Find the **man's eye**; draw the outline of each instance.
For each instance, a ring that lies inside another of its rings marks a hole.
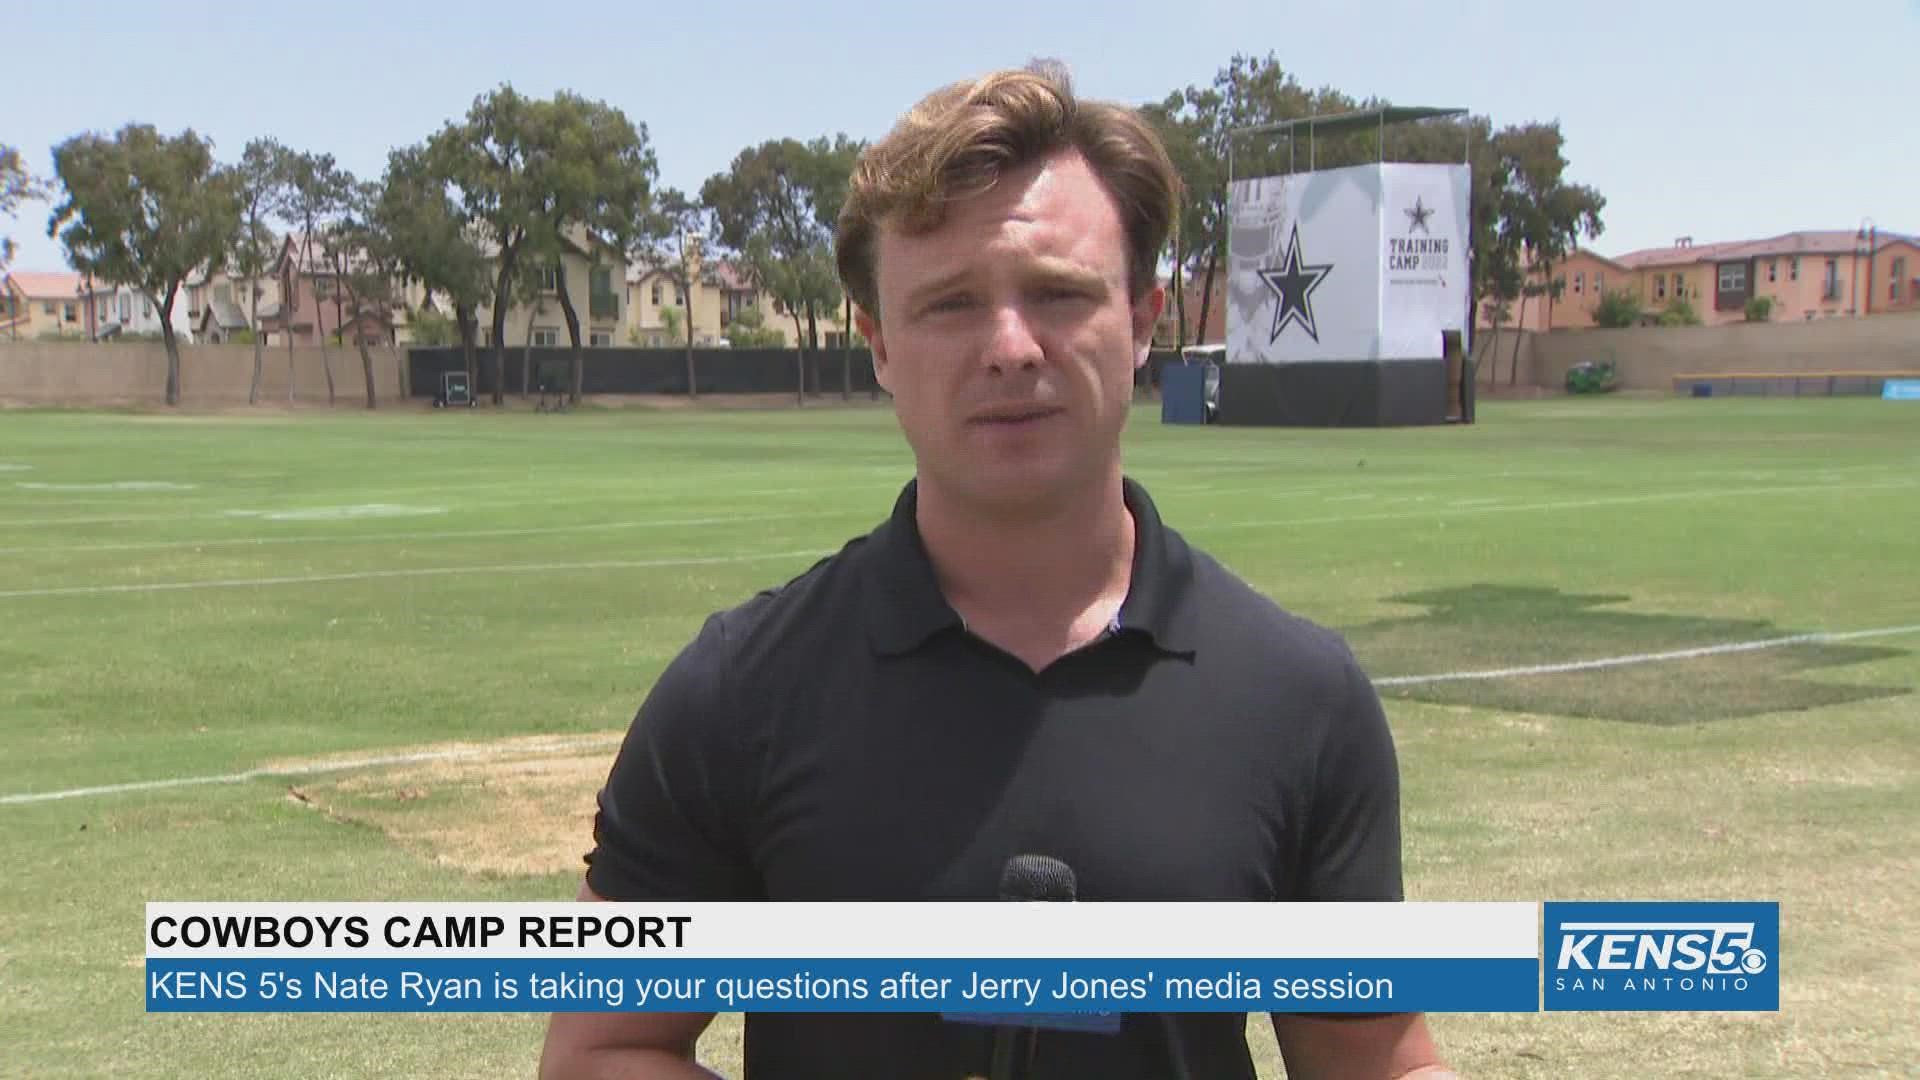
[[[956,294],[938,299],[928,306],[927,310],[931,312],[941,312],[962,310],[971,305],[971,297],[964,294]]]
[[[1039,290],[1038,296],[1044,302],[1057,302],[1081,299],[1084,295],[1081,291],[1067,287],[1046,287]]]

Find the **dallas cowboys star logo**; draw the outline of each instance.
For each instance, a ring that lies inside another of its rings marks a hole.
[[[1297,323],[1313,341],[1318,342],[1317,328],[1310,300],[1311,295],[1333,268],[1333,264],[1303,264],[1299,245],[1298,228],[1296,223],[1292,230],[1283,263],[1278,269],[1258,269],[1258,275],[1278,299],[1269,344],[1275,342],[1288,325]]]
[[[1410,220],[1408,236],[1415,231],[1430,234],[1427,221],[1436,212],[1430,208],[1425,208],[1421,197],[1416,197],[1415,207],[1403,211]]]

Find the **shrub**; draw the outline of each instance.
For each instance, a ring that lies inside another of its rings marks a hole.
[[[1702,321],[1690,302],[1686,298],[1675,296],[1659,316],[1658,321],[1660,326],[1694,326],[1701,325]]]
[[[1571,394],[1600,394],[1612,392],[1619,386],[1615,366],[1612,362],[1590,362],[1576,364],[1568,370],[1565,382],[1567,392]]]
[[[1627,328],[1638,324],[1642,311],[1639,297],[1629,289],[1606,291],[1594,311],[1594,317],[1598,326],[1606,328]]]
[[[1769,322],[1773,303],[1772,297],[1752,296],[1745,302],[1745,319],[1749,322]]]

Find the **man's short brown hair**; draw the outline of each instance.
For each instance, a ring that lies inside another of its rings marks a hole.
[[[939,228],[949,202],[989,190],[1001,175],[1061,151],[1078,150],[1118,204],[1128,249],[1130,288],[1137,298],[1157,280],[1159,258],[1174,219],[1179,178],[1161,141],[1135,110],[1115,103],[1076,100],[1064,69],[1042,62],[1023,70],[1004,71],[942,87],[917,103],[886,137],[866,150],[857,163],[837,227],[836,259],[839,274],[854,302],[872,317],[879,318],[876,239],[883,222],[915,234]]]

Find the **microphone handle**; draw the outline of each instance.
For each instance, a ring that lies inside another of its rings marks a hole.
[[[1167,1013],[1157,1014],[1166,1041],[1170,1067],[1169,1076],[1174,1080],[1192,1080],[1185,1053],[1184,1039],[1178,1025],[1178,1016]]]
[[[995,1028],[990,1076],[993,1080],[1027,1080],[1032,1074],[1032,1059],[1035,1048],[1034,1029],[1000,1024]]]

